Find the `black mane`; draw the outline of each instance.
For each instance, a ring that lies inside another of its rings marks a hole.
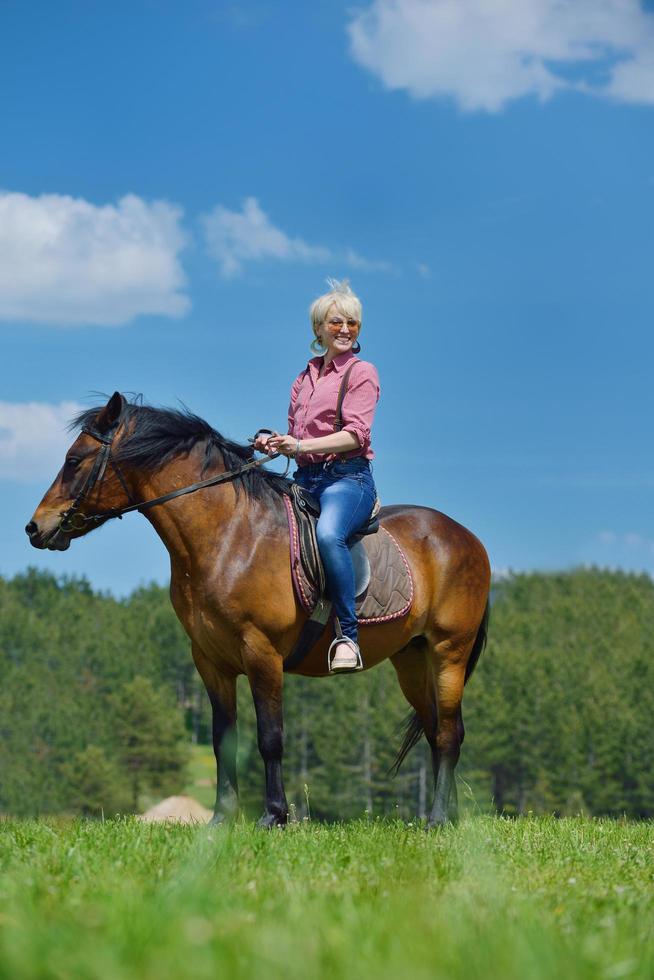
[[[237,469],[254,456],[251,447],[239,444],[223,436],[204,420],[186,409],[178,410],[159,408],[126,402],[119,423],[128,423],[129,435],[118,444],[114,453],[117,462],[144,470],[156,470],[176,456],[188,455],[199,442],[205,442],[205,454],[201,473],[203,477],[220,456],[227,470]],[[263,501],[288,493],[289,481],[280,475],[255,467],[233,481],[236,491],[242,486],[249,498]],[[70,430],[93,425],[103,405],[82,411],[70,421]]]

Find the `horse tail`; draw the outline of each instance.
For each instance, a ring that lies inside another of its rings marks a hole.
[[[485,647],[487,640],[488,629],[490,613],[490,600],[487,600],[486,606],[469,659],[466,666],[464,683],[466,683],[472,674]]]
[[[389,770],[389,775],[396,776],[408,753],[416,746],[423,734],[424,730],[423,724],[417,712],[411,710],[400,726],[400,730],[404,730],[404,738],[401,746]]]
[[[397,775],[407,755],[418,743],[424,732],[424,726],[422,720],[416,711],[410,711],[400,726],[400,731],[404,731],[404,737],[400,748],[389,770],[389,775]],[[464,683],[466,683],[473,672],[486,644],[490,612],[490,603],[488,599],[477,633],[471,653],[466,666]],[[437,707],[436,692],[432,691],[430,698],[435,730],[437,714]]]

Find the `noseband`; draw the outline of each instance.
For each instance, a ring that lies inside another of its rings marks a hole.
[[[139,504],[135,503],[120,469],[112,453],[112,445],[117,429],[117,425],[106,435],[87,425],[82,428],[82,433],[89,435],[101,444],[91,469],[83,485],[70,506],[66,511],[61,512],[58,529],[66,533],[82,530],[89,524],[114,517],[121,518],[123,513],[128,509],[137,509]],[[108,463],[112,466],[125,492],[130,503],[130,507],[113,509],[105,513],[87,516],[78,511],[81,505],[89,495],[97,484],[101,483],[106,471]]]
[[[134,501],[120,468],[112,452],[112,444],[119,425],[115,425],[106,435],[91,426],[84,426],[81,431],[90,436],[101,444],[91,469],[82,487],[68,509],[60,513],[60,520],[52,536],[58,532],[71,533],[84,530],[89,525],[97,524],[115,518],[121,519],[124,514],[134,511],[143,511],[173,499],[207,487],[229,481],[278,457],[279,453],[256,460],[252,459],[236,470],[226,472],[146,501]],[[81,513],[79,508],[96,486],[102,482],[108,465],[112,467],[130,503],[123,507],[113,508],[101,513],[88,515]],[[282,476],[286,476],[291,460],[287,460],[286,470]],[[268,432],[271,430],[259,430],[259,432]]]

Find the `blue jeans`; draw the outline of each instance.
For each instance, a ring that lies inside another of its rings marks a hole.
[[[357,642],[357,620],[355,612],[355,588],[353,567],[348,545],[348,540],[368,522],[376,497],[376,491],[368,459],[355,457],[347,460],[321,464],[312,464],[298,468],[294,475],[295,482],[319,500],[321,511],[317,526],[318,545],[325,569],[328,591],[343,634]]]

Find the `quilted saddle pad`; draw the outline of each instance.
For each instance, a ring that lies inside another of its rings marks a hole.
[[[363,625],[381,623],[400,618],[408,613],[412,604],[414,592],[413,580],[408,562],[398,543],[389,531],[380,525],[379,530],[360,539],[365,549],[370,565],[370,582],[356,600],[356,611],[359,623]],[[317,581],[324,580],[324,571],[315,567],[317,549],[303,549],[300,542],[307,540],[307,534],[301,534],[298,525],[299,521],[316,521],[313,517],[304,512],[297,513],[289,497],[285,497],[290,539],[291,567],[294,586],[299,601],[308,614],[312,613],[321,597]]]

